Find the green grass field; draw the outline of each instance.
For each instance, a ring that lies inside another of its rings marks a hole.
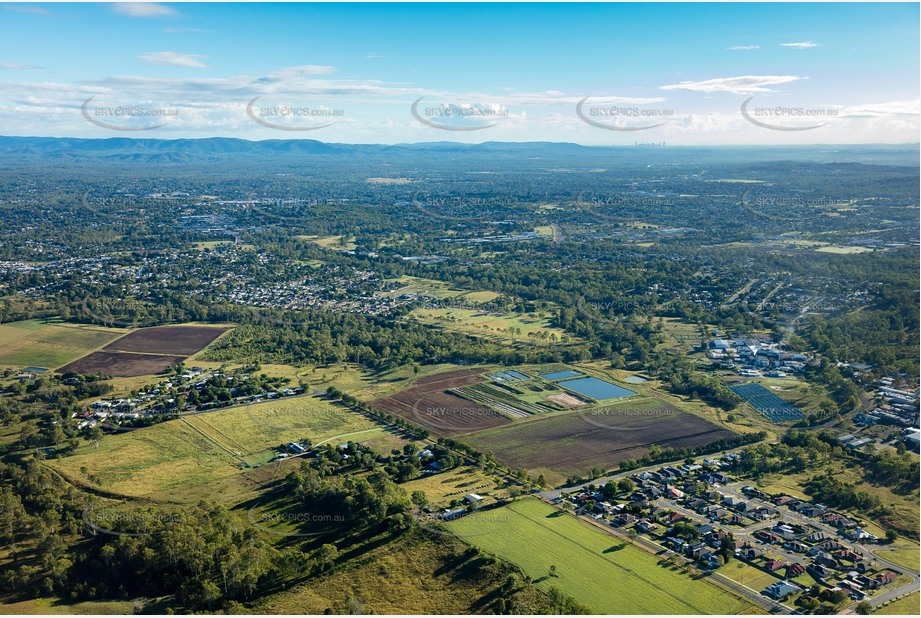
[[[511,595],[500,591],[499,587],[513,569],[509,565],[495,564],[482,570],[475,559],[461,557],[468,546],[448,536],[436,534],[434,540],[415,533],[399,537],[388,543],[377,543],[375,539],[368,539],[368,553],[321,577],[260,600],[247,609],[250,614],[274,614],[321,615],[327,610],[335,614],[386,614],[455,615],[496,613],[495,603],[501,598],[515,605],[520,613],[530,614],[540,613],[543,594],[531,586],[516,589]]]
[[[663,331],[665,338],[660,347],[664,349],[689,351],[694,344],[698,344],[703,337],[699,328],[696,324],[689,324],[677,318],[666,318],[662,321]]]
[[[906,539],[899,538],[894,544],[879,548],[874,548],[879,556],[899,565],[917,572],[919,571],[919,549],[918,544]]]
[[[921,516],[919,509],[919,489],[906,494],[895,493],[888,487],[872,484],[861,478],[858,468],[848,468],[837,461],[824,467],[834,469],[835,476],[844,481],[855,484],[858,489],[877,496],[885,506],[892,510],[892,514],[887,516],[888,521],[900,530],[907,531],[916,530]],[[821,471],[808,471],[803,473],[770,475],[762,479],[758,487],[770,493],[786,493],[799,497],[810,497],[803,489],[803,484]],[[857,520],[867,523],[868,531],[880,537],[884,533],[878,522],[869,519],[865,513],[841,509]],[[913,561],[910,553],[891,552],[893,561],[915,569],[918,568],[917,546],[915,543]],[[902,545],[903,541],[898,540],[895,549],[909,549],[909,545]]]
[[[423,491],[432,507],[446,506],[453,500],[459,500],[469,493],[475,493],[488,497],[506,497],[509,491],[498,489],[495,480],[487,476],[474,466],[469,466],[450,470],[442,473],[418,478],[402,484],[403,489],[409,494],[415,491]]]
[[[231,408],[162,423],[143,429],[106,435],[97,449],[91,444],[83,443],[71,457],[49,460],[48,464],[77,482],[122,495],[170,501],[196,501],[203,495],[233,499],[254,489],[243,471],[244,464],[256,465],[268,462],[275,453],[270,449],[282,443],[308,438],[315,444],[332,439],[360,441],[380,437],[385,431],[363,416],[313,397],[302,397],[275,401],[248,407]]]
[[[110,601],[91,601],[74,603],[70,604],[66,601],[55,599],[41,598],[38,599],[0,604],[0,614],[19,615],[127,615],[135,613],[135,604],[131,601],[114,600]]]
[[[39,320],[29,320],[0,325],[0,366],[11,366],[19,369],[30,366],[55,369],[106,345],[117,338],[125,334],[126,330]]]
[[[816,249],[816,251],[820,252],[838,254],[847,255],[851,254],[868,253],[874,251],[871,249],[866,247],[856,246],[824,246]]]
[[[308,438],[314,445],[340,435],[343,441],[353,440],[357,442],[370,437],[373,431],[381,432],[378,426],[366,417],[318,397],[304,396],[286,398],[186,417],[186,421],[224,449],[237,454],[252,465],[263,463],[272,458],[272,449],[280,444]]]
[[[921,602],[921,593],[915,592],[879,609],[874,614],[891,615],[913,615],[917,616],[919,612],[919,602]]]
[[[527,498],[498,509],[479,512],[447,524],[448,529],[474,545],[518,565],[545,591],[554,586],[601,614],[722,614],[757,613],[758,609],[727,591],[707,582],[697,580],[659,565],[657,558],[629,544],[590,527],[572,516],[532,498]],[[551,565],[556,566],[556,577],[548,577]]]
[[[103,437],[97,450],[91,443],[83,443],[72,456],[47,461],[49,465],[80,483],[119,494],[135,497],[161,497],[183,501],[184,496],[207,495],[204,489],[238,473],[239,461],[203,437],[182,421],[176,420],[135,431],[121,432]]]
[[[455,308],[436,308],[430,309],[418,308],[409,315],[421,323],[438,325],[446,329],[479,336],[492,336],[515,341],[542,343],[551,343],[549,338],[552,334],[558,342],[566,333],[560,329],[550,327],[548,319],[534,314],[507,314],[503,315],[487,314],[478,310]],[[548,339],[536,339],[535,335],[547,335]],[[510,329],[515,329],[513,333]]]
[[[769,574],[762,570],[738,560],[732,560],[725,566],[719,570],[721,574],[756,591],[760,591],[781,579],[779,577]]]
[[[308,241],[327,249],[340,251],[353,250],[358,246],[354,243],[354,238],[345,238],[340,235],[321,237],[317,236],[301,235],[296,238]]]
[[[424,294],[439,298],[455,298],[468,292],[454,287],[447,283],[442,281],[430,279],[408,276],[405,275],[396,280],[403,284],[403,287],[397,289],[387,294],[396,297],[407,294]]]

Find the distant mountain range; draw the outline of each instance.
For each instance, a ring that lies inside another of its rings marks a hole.
[[[74,163],[104,160],[125,163],[211,163],[227,160],[238,161],[245,157],[282,160],[294,157],[400,158],[423,155],[435,158],[463,156],[474,158],[503,159],[540,158],[564,159],[601,157],[609,161],[620,159],[644,163],[745,162],[792,160],[816,162],[846,162],[889,165],[919,165],[919,144],[889,145],[741,146],[587,146],[562,142],[487,142],[476,144],[449,142],[434,142],[389,145],[328,143],[310,139],[250,141],[236,138],[158,139],[113,137],[104,139],[0,136],[0,159],[4,164],[49,162]]]

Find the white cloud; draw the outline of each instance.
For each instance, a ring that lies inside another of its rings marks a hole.
[[[751,50],[760,49],[760,45],[740,45],[727,48],[728,50],[737,51],[744,51]]]
[[[6,63],[0,62],[0,70],[27,70],[40,69],[41,67],[34,65],[28,65],[16,63]]]
[[[387,57],[383,55],[375,52],[371,52],[371,53],[366,54],[366,58],[369,59],[380,59],[385,58]]]
[[[308,65],[259,74],[240,74],[218,77],[172,75],[155,77],[133,75],[61,82],[15,79],[7,72],[0,81],[0,126],[9,127],[9,134],[101,137],[103,129],[86,122],[79,109],[91,95],[95,106],[135,105],[179,110],[178,120],[156,132],[159,137],[235,136],[250,139],[278,138],[279,132],[252,122],[246,114],[247,102],[258,96],[260,106],[288,105],[345,110],[345,116],[313,137],[331,142],[382,143],[430,141],[434,131],[413,119],[408,112],[413,101],[423,96],[428,107],[447,103],[509,112],[493,129],[450,136],[458,141],[509,140],[573,141],[589,144],[610,144],[613,133],[590,126],[576,116],[575,105],[591,93],[554,90],[526,91],[508,89],[486,92],[427,88],[420,84],[361,79],[344,79],[329,75],[335,68]],[[841,110],[837,116],[823,119],[827,126],[795,135],[762,129],[745,120],[727,96],[699,94],[689,95],[696,102],[693,113],[672,100],[682,94],[657,92],[665,98],[591,95],[585,103],[586,109],[609,102],[619,105],[667,102],[676,112],[664,125],[645,132],[620,136],[623,144],[639,141],[665,141],[671,144],[729,143],[895,143],[916,141],[919,128],[919,101],[893,101],[885,103],[825,107]],[[776,76],[753,76],[677,84],[673,89],[722,92],[749,91],[803,78]]]
[[[777,85],[796,81],[802,78],[795,76],[737,76],[739,77],[718,78],[701,81],[685,81],[675,84],[661,86],[660,90],[677,91],[681,90],[708,93],[717,93],[724,92],[738,94],[747,94],[773,92],[768,86]]]
[[[797,48],[802,49],[806,49],[816,47],[820,44],[809,41],[810,42],[805,42],[783,43],[779,46]]]
[[[176,15],[176,11],[172,8],[161,4],[142,2],[120,2],[112,5],[113,12],[132,17],[150,18],[165,17]]]
[[[6,10],[19,13],[37,15],[49,15],[50,11],[37,7],[17,5],[5,5],[2,7]]]
[[[916,99],[912,101],[898,101],[882,103],[857,105],[843,107],[839,113],[839,117],[852,118],[871,118],[901,116],[917,116],[921,115],[921,100]]]
[[[138,57],[141,61],[152,64],[192,68],[204,68],[208,67],[198,59],[202,56],[165,51],[163,52],[149,52],[142,54]]]

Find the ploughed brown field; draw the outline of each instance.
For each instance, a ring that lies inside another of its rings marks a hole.
[[[511,467],[531,469],[548,468],[565,476],[585,474],[595,467],[612,468],[624,460],[637,459],[648,453],[649,448],[654,444],[663,449],[704,445],[721,439],[733,437],[734,433],[697,416],[676,410],[674,415],[599,417],[586,412],[569,412],[479,432],[465,437],[463,441],[481,452],[493,451],[498,461]]]
[[[103,350],[112,351],[190,356],[202,349],[228,330],[227,328],[204,326],[162,326],[142,329],[132,332],[104,347]]]
[[[57,371],[62,373],[72,371],[86,375],[91,375],[103,373],[118,377],[132,377],[158,373],[165,370],[174,365],[184,361],[186,357],[180,356],[97,351],[61,367]]]
[[[481,382],[481,369],[473,369],[448,372],[425,377],[417,382],[415,386],[390,396],[371,401],[370,405],[374,408],[399,416],[438,435],[451,437],[508,424],[511,420],[481,405],[445,392],[446,390]]]

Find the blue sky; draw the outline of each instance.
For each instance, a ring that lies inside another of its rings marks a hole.
[[[368,4],[132,3],[112,4],[6,3],[0,2],[0,134],[96,137],[189,137],[232,136],[250,139],[305,138],[339,142],[382,143],[433,141],[569,141],[587,144],[632,144],[637,141],[677,144],[916,143],[919,133],[919,7],[917,3],[703,4]]]

